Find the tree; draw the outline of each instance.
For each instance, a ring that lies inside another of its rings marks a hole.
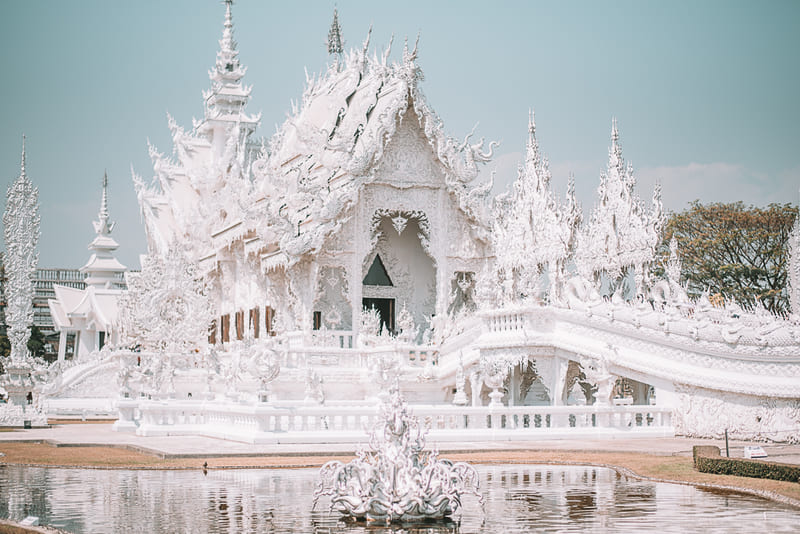
[[[3,374],[5,371],[3,363],[11,353],[11,345],[9,340],[7,336],[3,334],[4,335],[0,335],[0,374]]]
[[[707,289],[711,295],[718,294],[727,300],[733,299],[743,307],[752,307],[759,299],[767,309],[777,313],[786,313],[788,309],[787,279],[788,239],[799,209],[790,204],[771,204],[765,208],[745,207],[743,202],[702,204],[696,200],[683,212],[670,214],[665,230],[661,253],[663,259],[669,255],[668,244],[673,235],[677,238],[682,265],[682,278],[687,282],[689,295],[697,296]]]
[[[45,354],[45,336],[36,325],[31,325],[30,336],[27,342],[27,346],[28,350],[33,357],[43,358]],[[11,345],[7,335],[0,335],[0,357],[9,357],[11,350]]]
[[[11,345],[9,340],[6,335],[0,335],[0,357],[8,357],[11,352]]]
[[[36,325],[31,325],[30,336],[29,340],[27,342],[27,348],[31,355],[38,358],[44,358],[45,354],[45,336]]]

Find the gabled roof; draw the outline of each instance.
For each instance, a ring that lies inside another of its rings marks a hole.
[[[112,331],[118,316],[118,302],[123,290],[111,289],[101,289],[90,286],[85,289],[77,289],[54,284],[55,298],[48,301],[56,330],[70,330],[79,329],[85,324],[93,321],[97,330]]]
[[[146,187],[139,177],[134,178],[150,246],[164,253],[174,240],[192,248],[194,258],[206,257],[256,229],[262,245],[248,247],[256,253],[280,251],[274,265],[292,263],[304,254],[319,250],[328,236],[341,226],[348,210],[357,200],[362,187],[374,179],[385,150],[403,120],[414,123],[437,166],[439,179],[455,199],[462,211],[488,234],[484,202],[492,183],[474,186],[479,164],[490,160],[492,145],[484,153],[484,140],[457,142],[444,134],[441,120],[428,106],[417,84],[423,75],[416,64],[417,48],[404,47],[402,62],[389,63],[390,46],[382,56],[368,56],[369,36],[361,49],[345,53],[318,78],[309,79],[301,102],[270,142],[270,150],[249,140],[259,119],[243,114],[250,91],[249,87],[233,107],[239,115],[228,117],[225,128],[211,120],[211,109],[206,106],[206,120],[195,122],[193,132],[184,132],[170,117],[175,159],[166,158],[150,147],[156,174],[153,187]],[[216,69],[211,71],[212,93],[221,95],[240,85],[244,69],[238,65],[228,5],[223,39]],[[244,222],[243,232],[218,232],[239,222]],[[235,75],[219,69],[232,63]]]
[[[374,180],[382,157],[402,121],[410,121],[419,129],[443,178],[443,184],[454,197],[465,214],[480,225],[485,225],[482,203],[492,184],[473,185],[478,173],[477,164],[489,161],[492,152],[483,153],[484,140],[470,145],[469,136],[461,144],[444,134],[442,122],[428,105],[417,83],[423,76],[416,62],[417,51],[404,48],[402,63],[388,63],[389,50],[380,57],[367,55],[368,38],[361,50],[348,52],[344,59],[331,66],[320,78],[309,80],[301,105],[283,125],[271,142],[271,153],[253,164],[253,174],[263,193],[269,200],[269,208],[261,228],[278,229],[280,249],[290,263],[306,253],[318,251],[328,236],[339,228],[348,209],[357,201],[362,186]]]

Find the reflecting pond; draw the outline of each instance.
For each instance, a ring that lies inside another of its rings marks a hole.
[[[549,532],[638,532],[656,528],[661,532],[731,532],[754,527],[763,532],[796,532],[800,510],[748,495],[701,490],[690,486],[642,481],[623,476],[607,468],[575,466],[504,465],[478,466],[485,503],[485,515],[481,510],[476,497],[464,497],[464,513],[452,523],[388,528],[345,523],[322,502],[311,512],[317,469],[210,470],[205,476],[200,470],[125,470],[38,468],[0,465],[0,517],[19,520],[29,515],[39,516],[42,523],[76,533],[107,532],[225,532],[404,533],[483,533],[544,531]]]

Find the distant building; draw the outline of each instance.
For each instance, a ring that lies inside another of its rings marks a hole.
[[[92,253],[87,263],[76,272],[85,277],[80,287],[70,284],[52,284],[52,298],[48,299],[49,310],[55,330],[59,332],[58,349],[58,359],[63,360],[69,352],[76,358],[101,349],[116,331],[117,303],[125,287],[124,274],[127,268],[115,258],[113,252],[120,246],[110,235],[115,223],[109,221],[107,199],[107,176],[104,175],[101,206],[97,221],[93,223],[97,235],[88,247]]]
[[[79,289],[85,289],[84,275],[77,269],[53,267],[55,268],[37,268],[34,280],[35,293],[34,300],[34,324],[45,336],[45,359],[54,358],[58,351],[58,338],[49,309],[48,300],[55,297],[54,284]],[[5,292],[6,277],[4,265],[0,261],[0,335],[6,335],[5,311],[6,307]]]

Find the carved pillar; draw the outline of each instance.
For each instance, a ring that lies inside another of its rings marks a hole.
[[[567,373],[569,366],[569,361],[558,357],[555,361],[555,373],[554,382],[551,387],[552,394],[551,397],[551,404],[556,406],[564,404],[563,400],[565,396],[566,387]]]
[[[515,365],[510,370],[509,382],[508,401],[508,407],[515,406],[516,399],[519,395],[519,381],[520,379],[518,370],[519,366]]]
[[[356,207],[353,225],[352,227],[355,235],[351,237],[354,245],[354,253],[351,259],[350,268],[346,271],[349,276],[350,284],[351,326],[353,334],[353,346],[356,346],[357,340],[359,334],[361,319],[362,297],[363,286],[362,288],[362,266],[365,254],[364,248],[364,243],[370,240],[371,236],[366,234],[368,230],[364,224],[364,220],[363,211],[365,203],[363,202]]]

